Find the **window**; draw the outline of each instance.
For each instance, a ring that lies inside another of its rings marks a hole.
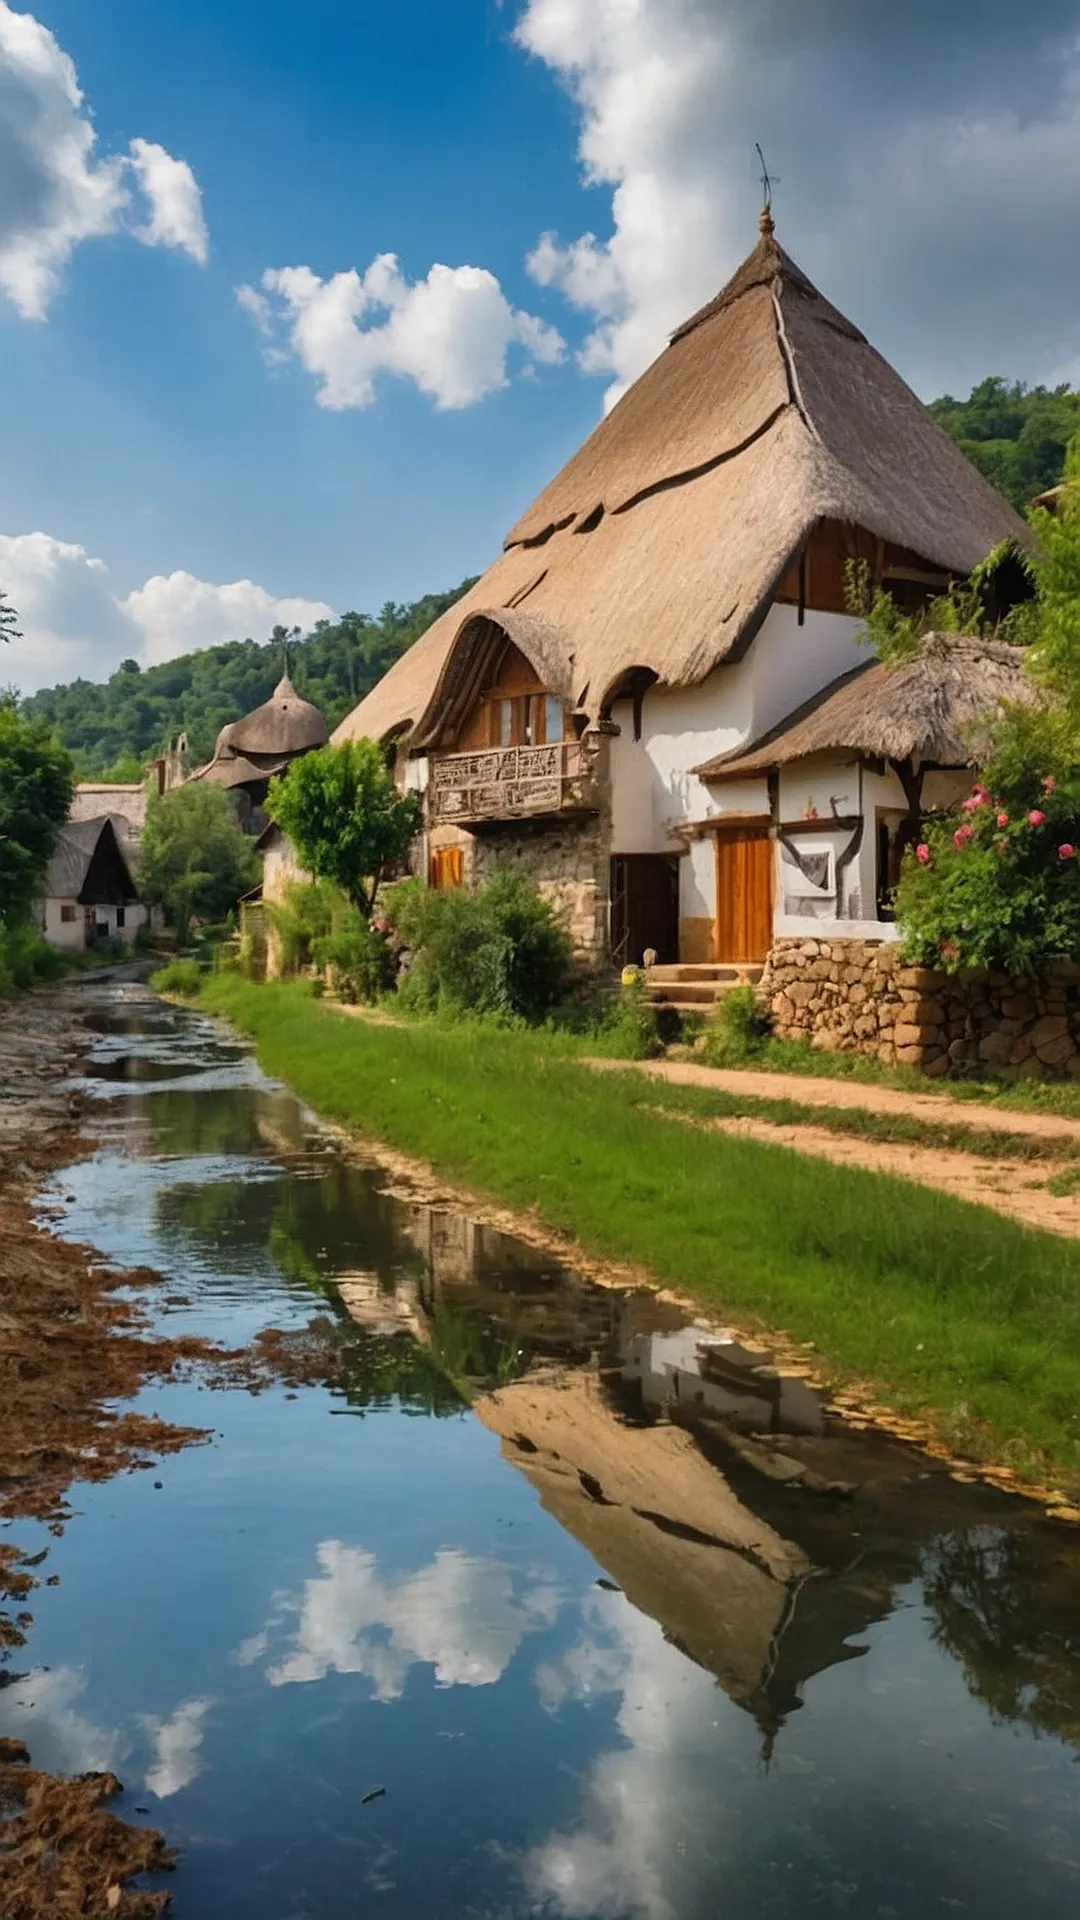
[[[520,745],[528,746],[561,742],[564,736],[563,705],[557,697],[543,692],[494,699],[491,704],[491,744],[501,747]]]
[[[77,918],[77,910],[75,905],[71,903],[65,902],[61,906],[60,916],[62,924],[70,924],[75,922]]]
[[[430,858],[429,883],[434,889],[443,889],[462,886],[463,882],[463,850],[459,846],[435,850]]]
[[[116,910],[115,926],[118,931],[125,927],[125,908],[119,905]]]

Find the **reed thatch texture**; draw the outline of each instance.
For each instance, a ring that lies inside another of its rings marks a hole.
[[[918,658],[893,665],[870,661],[838,679],[748,749],[707,761],[694,771],[707,782],[760,774],[816,754],[841,751],[862,758],[961,767],[978,764],[986,749],[991,725],[1009,705],[1030,704],[1036,696],[1023,670],[1024,650],[995,642],[937,634],[926,637]]]
[[[646,668],[666,685],[693,685],[750,645],[780,579],[805,538],[824,519],[853,524],[948,571],[966,575],[1003,538],[1027,541],[1026,525],[969,463],[897,374],[814,288],[769,231],[723,292],[684,326],[512,530],[504,552],[466,597],[437,621],[338,730],[335,738],[382,737],[420,723],[415,743],[430,735],[435,716],[429,709],[456,641],[468,650],[480,632],[466,623],[478,612],[513,636],[508,613],[524,611],[537,626],[516,641],[553,689],[597,718],[612,690],[632,668]],[[544,644],[535,659],[529,642],[540,634]]]
[[[280,757],[308,750],[326,744],[329,732],[320,709],[299,697],[287,674],[282,677],[270,699],[239,720],[226,726],[219,736],[214,755],[220,755],[224,744],[238,752]]]

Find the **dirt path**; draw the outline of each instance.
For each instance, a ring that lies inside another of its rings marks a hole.
[[[619,1069],[632,1065],[636,1070],[671,1083],[713,1089],[765,1099],[789,1099],[801,1105],[852,1109],[913,1117],[941,1125],[962,1126],[972,1130],[1024,1134],[1047,1140],[1062,1139],[1080,1143],[1080,1120],[1058,1115],[1031,1113],[955,1099],[941,1092],[911,1093],[872,1084],[767,1071],[710,1068],[691,1062],[660,1060],[634,1063],[593,1059],[588,1064],[603,1069]]]
[[[599,1070],[633,1070],[657,1080],[761,1099],[788,1099],[807,1107],[835,1108],[911,1117],[971,1131],[971,1150],[888,1142],[834,1132],[807,1122],[779,1123],[754,1116],[700,1118],[664,1108],[655,1110],[671,1120],[783,1147],[842,1166],[885,1173],[949,1193],[955,1197],[987,1207],[1033,1228],[1080,1238],[1080,1194],[1056,1195],[1047,1190],[1047,1180],[1077,1163],[1067,1159],[1020,1160],[978,1152],[979,1132],[1013,1133],[1053,1140],[1080,1141],[1080,1122],[1057,1116],[1026,1114],[952,1101],[946,1095],[902,1093],[888,1088],[775,1073],[713,1069],[686,1062],[655,1061],[636,1063],[596,1059],[587,1063]]]

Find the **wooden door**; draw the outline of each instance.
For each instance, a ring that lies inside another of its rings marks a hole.
[[[758,963],[764,960],[773,944],[773,892],[774,846],[767,826],[719,829],[716,850],[717,911],[716,922],[716,960],[726,963]]]
[[[448,847],[435,850],[430,858],[429,883],[433,889],[443,889],[462,886],[463,882],[463,850],[459,847]]]

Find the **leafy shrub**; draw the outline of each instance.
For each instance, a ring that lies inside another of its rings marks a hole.
[[[0,925],[0,997],[60,978],[68,971],[70,963],[62,953],[43,940],[28,922],[19,921],[10,926]]]
[[[333,927],[335,904],[343,902],[343,897],[329,882],[316,880],[310,882],[290,881],[285,884],[283,899],[279,902],[264,901],[265,914],[278,939],[281,971],[287,975],[302,972],[315,964],[315,943],[330,934]]]
[[[487,1013],[534,1022],[543,1018],[567,993],[571,970],[570,940],[531,877],[522,868],[507,865],[474,892],[459,889],[429,890],[418,882],[402,882],[386,895],[385,916],[399,942],[408,950],[409,963],[399,988],[403,1003],[417,1011],[447,1010],[453,1013]]]
[[[906,855],[896,898],[897,919],[904,934],[904,958],[954,972],[962,967],[997,968],[1016,976],[1032,975],[1055,958],[1080,956],[1080,760],[1067,732],[1054,716],[1038,713],[1014,716],[999,737],[994,760],[958,811],[927,823],[922,843]]]
[[[637,980],[620,988],[618,992],[593,992],[579,1000],[572,1000],[555,1011],[550,1024],[555,1028],[570,1031],[590,1041],[599,1057],[639,1060],[656,1057],[663,1049],[657,1010],[648,1002],[644,980]]]
[[[768,1018],[760,1009],[755,990],[750,984],[732,988],[724,994],[706,1028],[699,1054],[706,1064],[718,1067],[737,1067],[759,1060],[768,1040],[770,1029]]]
[[[331,989],[341,1000],[352,1003],[373,1001],[393,986],[395,975],[394,957],[384,930],[369,923],[360,909],[342,898],[334,912],[331,930],[313,941],[315,964],[329,971]]]
[[[155,991],[164,994],[172,994],[184,998],[192,998],[199,993],[204,971],[195,959],[183,959],[173,959],[151,976],[150,984]]]

